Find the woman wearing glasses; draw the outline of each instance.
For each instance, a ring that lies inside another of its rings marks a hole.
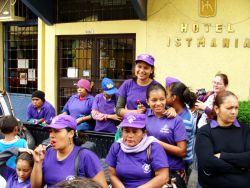
[[[228,78],[226,74],[221,73],[217,73],[214,78],[213,83],[212,81],[213,86],[213,90],[211,95],[209,96],[205,102],[198,100],[197,101],[195,104],[196,109],[201,111],[203,112],[201,115],[200,119],[199,119],[197,124],[198,128],[199,128],[207,124],[207,117],[208,119],[207,113],[208,115],[211,111],[213,106],[214,100],[217,94],[223,91],[225,91],[228,85]]]

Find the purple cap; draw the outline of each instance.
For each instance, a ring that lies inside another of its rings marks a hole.
[[[166,77],[166,87],[168,87],[173,83],[178,83],[181,81],[173,77]]]
[[[81,79],[75,84],[73,85],[77,85],[75,86],[79,87],[86,89],[89,93],[91,90],[91,85],[89,81],[85,79]]]
[[[136,63],[140,61],[142,61],[150,65],[150,66],[154,66],[154,62],[155,60],[153,56],[149,54],[141,54],[138,56],[137,57],[135,61]]]
[[[105,93],[109,95],[112,95],[116,93],[117,91],[117,89],[114,84],[112,80],[108,78],[103,78],[102,83],[102,88]]]
[[[140,129],[145,127],[145,125],[146,115],[144,114],[128,113],[129,114],[125,114],[125,116],[124,116],[122,121],[119,126],[119,127],[124,128],[122,127],[134,128],[138,128]]]
[[[69,115],[61,114],[59,115],[54,117],[52,120],[51,124],[49,125],[44,126],[44,128],[63,129],[66,128],[70,128],[74,130],[76,130],[77,124],[76,120],[72,117]]]

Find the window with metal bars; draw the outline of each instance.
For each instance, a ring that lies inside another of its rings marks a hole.
[[[123,35],[104,35],[72,36],[63,36],[58,39],[59,44],[58,47],[58,68],[59,72],[58,89],[58,110],[61,111],[68,98],[76,92],[76,87],[73,85],[81,78],[88,79],[92,84],[92,95],[101,92],[101,81],[103,77],[112,78],[118,88],[124,80],[132,77],[132,72],[134,64],[135,50],[135,34],[125,34]]]
[[[37,89],[37,47],[38,33],[36,25],[27,26],[17,25],[12,25],[10,26],[6,26],[7,35],[5,39],[5,46],[7,51],[5,53],[7,64],[6,63],[7,70],[6,74],[8,79],[7,84],[7,90],[12,93],[17,93],[30,94]]]
[[[55,11],[55,17],[56,23],[75,22],[103,21],[114,20],[124,20],[139,19],[131,3],[131,0],[69,0],[56,0],[58,1],[54,1],[57,11]]]

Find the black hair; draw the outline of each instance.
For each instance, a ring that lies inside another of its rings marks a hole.
[[[189,88],[184,84],[180,82],[175,82],[170,85],[170,90],[172,94],[172,95],[176,95],[179,99],[183,106],[185,106],[185,104],[189,104],[187,105],[191,108],[194,107],[195,103],[197,99],[197,98],[194,92],[191,92]]]
[[[145,134],[146,130],[146,127],[142,128],[141,127],[142,132],[144,132]],[[124,130],[122,129],[127,127],[122,127],[121,130]]]
[[[164,87],[159,83],[155,83],[157,84],[151,84],[147,89],[146,94],[146,98],[149,99],[150,92],[154,90],[162,90],[163,91],[165,96],[166,96],[166,91]]]
[[[18,127],[18,123],[17,119],[13,116],[11,115],[7,115],[9,116],[5,116],[1,117],[0,122],[0,129],[3,134],[8,134],[13,132],[16,127]]]
[[[35,166],[34,165],[34,160],[32,154],[30,154],[26,152],[22,153],[21,154],[17,156],[16,161],[17,164],[18,160],[23,160],[28,162],[31,167]]]
[[[65,128],[68,132],[72,130],[74,131],[74,134],[73,141],[75,145],[80,146],[86,142],[88,138],[86,134],[83,133],[85,132],[77,131],[72,129],[67,127],[68,128]]]
[[[53,188],[101,188],[103,187],[96,182],[89,178],[78,177],[76,178],[62,181],[54,185]]]

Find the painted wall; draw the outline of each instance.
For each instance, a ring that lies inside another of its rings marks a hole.
[[[237,94],[241,100],[250,99],[250,48],[244,48],[243,45],[245,38],[250,38],[250,14],[249,10],[250,4],[250,0],[229,0],[225,1],[221,0],[217,0],[217,11],[215,17],[203,18],[199,16],[199,0],[187,0],[183,1],[177,0],[156,0],[148,0],[148,20],[146,26],[146,37],[147,51],[152,53],[156,59],[156,79],[162,82],[167,75],[175,76],[194,89],[205,87],[208,91],[212,86],[211,81],[216,73],[220,71],[227,74],[229,78],[229,89]],[[229,48],[222,48],[222,38],[230,38],[230,44]],[[205,47],[197,47],[197,39],[203,36],[205,39]],[[222,33],[217,33],[215,30],[215,24],[223,24]],[[181,24],[185,23],[188,25],[186,34],[181,32]],[[199,32],[196,33],[192,31],[193,24],[199,24]],[[181,47],[175,47],[175,38],[181,38]],[[217,42],[217,47],[210,47],[211,39],[215,38]],[[206,33],[204,24],[211,23],[210,31]],[[227,28],[227,24],[232,24],[233,33],[228,33]],[[187,44],[186,38],[193,38],[189,48]],[[235,49],[234,42],[238,37],[238,48]],[[170,37],[170,45],[168,48],[169,42]]]
[[[173,76],[178,78],[195,90],[195,89],[204,87],[209,91],[212,86],[212,80],[215,74],[220,71],[229,75],[229,89],[237,94],[240,100],[245,100],[250,99],[250,48],[243,48],[245,38],[250,38],[250,12],[247,10],[250,5],[250,1],[246,0],[229,0],[225,1],[221,0],[217,0],[217,11],[215,17],[207,18],[200,17],[198,13],[199,9],[199,0],[187,0],[183,1],[177,0],[148,0],[148,21],[142,21],[138,20],[126,21],[84,22],[75,23],[57,24],[50,26],[45,25],[40,19],[39,22],[39,70],[38,74],[39,80],[38,87],[46,92],[46,99],[56,106],[57,96],[57,50],[57,36],[64,35],[110,34],[136,33],[136,54],[143,53],[150,53],[156,58],[156,79],[163,84],[165,76]],[[201,37],[205,37],[205,47],[197,47],[197,39]],[[222,48],[222,42],[223,38],[230,38],[230,44],[229,48]],[[215,30],[215,24],[223,24],[222,33],[217,33]],[[191,29],[194,24],[199,24],[199,31],[194,33]],[[181,46],[175,47],[175,38],[181,38]],[[233,33],[227,32],[226,24],[232,24]],[[181,32],[181,24],[187,24],[187,32]],[[217,47],[211,47],[211,39],[215,38]],[[207,33],[203,24],[212,24]],[[191,38],[190,47],[187,44],[186,38]],[[234,44],[235,39],[239,40],[237,49]]]

